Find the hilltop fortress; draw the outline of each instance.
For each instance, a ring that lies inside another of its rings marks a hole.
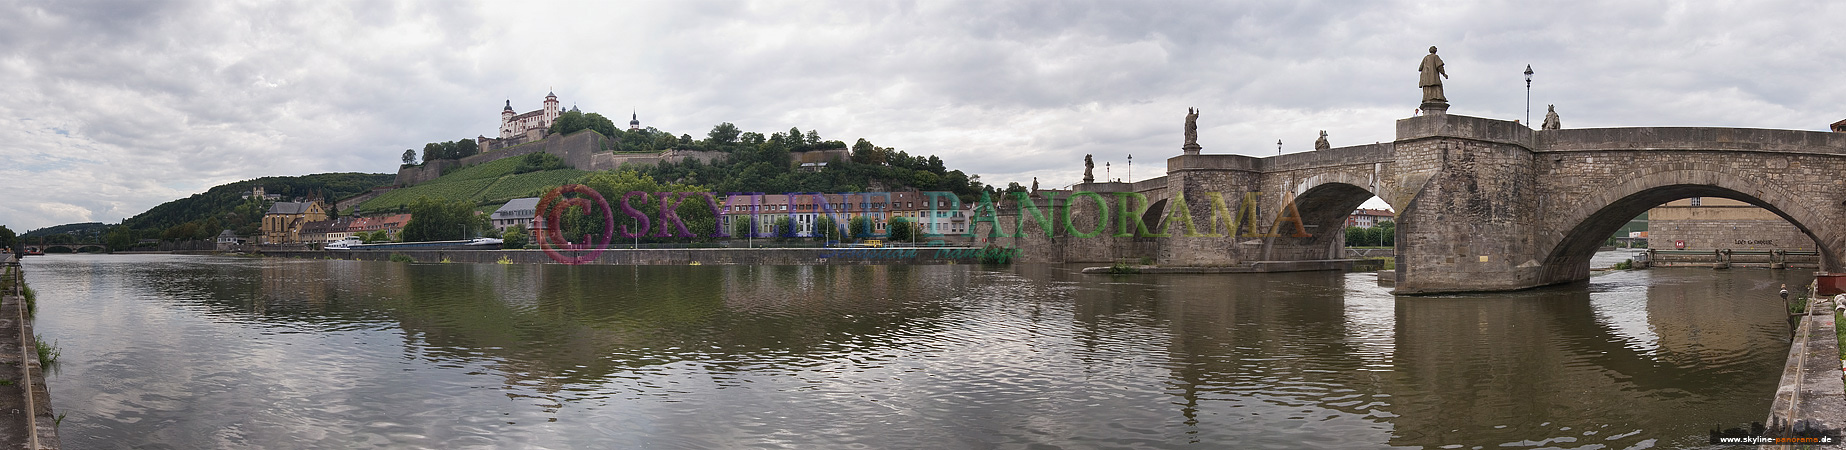
[[[709,163],[726,155],[722,152],[675,149],[658,152],[638,153],[615,153],[607,150],[610,139],[619,139],[590,130],[583,130],[563,135],[550,134],[551,126],[563,112],[554,93],[548,93],[541,109],[523,113],[516,113],[509,100],[500,112],[501,120],[498,139],[479,136],[475,140],[481,153],[466,158],[426,161],[421,165],[401,167],[394,182],[396,187],[405,187],[433,180],[449,170],[539,152],[548,153],[558,157],[575,169],[590,171],[614,170],[625,164],[651,165],[663,162],[678,162],[690,158]],[[637,115],[631,117],[630,130],[641,130]]]

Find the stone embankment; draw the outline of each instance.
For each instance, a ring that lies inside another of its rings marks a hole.
[[[53,415],[33,333],[28,301],[24,295],[23,275],[17,262],[11,254],[0,255],[0,326],[0,419],[0,448],[53,449],[59,448],[56,419]]]
[[[1786,365],[1776,392],[1767,423],[1767,435],[1773,437],[1816,437],[1824,433],[1838,439],[1841,428],[1846,428],[1846,384],[1843,384],[1838,340],[1832,301],[1810,301],[1807,314],[1798,315]]]

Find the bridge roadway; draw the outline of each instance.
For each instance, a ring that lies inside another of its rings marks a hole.
[[[1435,113],[1396,121],[1396,141],[1260,158],[1238,155],[1180,155],[1168,158],[1166,176],[1132,183],[1077,184],[1073,190],[1104,193],[1114,211],[1133,210],[1140,222],[1102,223],[1096,201],[1081,196],[1068,211],[1079,232],[1107,226],[1108,234],[1094,238],[1075,237],[1065,228],[1046,236],[1030,223],[1024,229],[1033,233],[996,240],[1024,249],[1023,260],[1051,262],[1106,262],[1142,258],[1168,266],[1238,266],[1264,261],[1338,260],[1343,246],[1345,217],[1375,195],[1397,210],[1397,292],[1406,294],[1514,290],[1588,279],[1589,259],[1604,240],[1630,219],[1661,203],[1686,197],[1722,197],[1744,201],[1776,213],[1816,241],[1824,270],[1841,271],[1846,235],[1846,133],[1762,129],[1665,127],[1538,130],[1510,121]],[[1016,232],[1012,204],[1002,202],[1002,224],[1008,234]],[[1146,205],[1121,205],[1115,193],[1145,195]],[[1115,238],[1122,225],[1147,227],[1147,232]],[[1235,235],[1227,235],[1229,218],[1241,213]],[[1044,193],[1034,201],[1044,207],[1056,191]],[[1184,236],[1188,222],[1205,236]],[[992,226],[979,222],[981,237]]]

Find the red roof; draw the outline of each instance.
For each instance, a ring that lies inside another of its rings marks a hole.
[[[396,214],[396,215],[373,217],[363,217],[354,219],[347,231],[365,232],[388,229],[401,229],[411,218],[411,214]]]

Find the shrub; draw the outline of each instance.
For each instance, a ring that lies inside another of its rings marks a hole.
[[[562,159],[552,154],[541,152],[535,152],[523,156],[519,164],[514,170],[514,174],[551,170],[566,169],[571,167],[562,160]]]

